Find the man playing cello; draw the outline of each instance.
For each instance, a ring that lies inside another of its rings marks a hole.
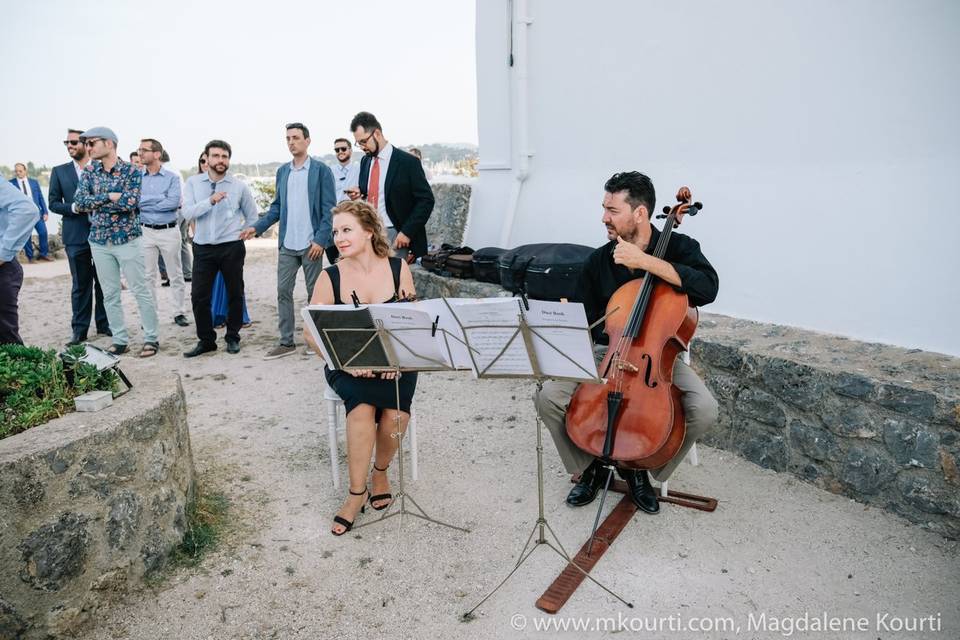
[[[605,184],[602,221],[606,227],[609,242],[595,250],[585,262],[574,299],[584,304],[588,322],[593,323],[604,316],[609,300],[620,286],[649,272],[688,296],[689,304],[698,308],[715,300],[718,290],[718,274],[701,252],[698,241],[682,234],[672,233],[663,259],[650,255],[662,233],[649,222],[656,203],[654,186],[648,177],[638,172],[622,172],[612,176]],[[580,481],[571,490],[566,500],[570,506],[582,506],[591,502],[606,479],[602,465],[590,454],[578,448],[567,434],[565,416],[568,405],[577,387],[577,382],[550,380],[535,398],[538,413],[550,432],[567,472],[582,473]],[[686,425],[686,436],[677,454],[667,463],[651,472],[656,481],[666,481],[692,445],[718,420],[718,404],[697,374],[678,357],[673,368],[673,384],[680,390]],[[648,513],[658,513],[658,502],[647,471],[618,467],[618,473],[628,484],[631,498],[638,508]],[[598,351],[606,351],[608,337],[602,324],[594,328],[593,337]],[[690,191],[684,186],[678,194],[678,199],[689,200]]]

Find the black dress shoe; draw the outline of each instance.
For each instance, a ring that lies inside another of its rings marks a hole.
[[[109,328],[105,329],[99,329],[98,327],[97,334],[99,335],[112,337],[112,332]]]
[[[227,348],[227,352],[231,354],[236,354],[240,352],[240,340],[226,339]]]
[[[189,323],[184,315],[181,314],[174,317],[174,323],[179,326],[184,327],[189,326]]]
[[[70,339],[66,344],[66,346],[73,346],[82,344],[87,341],[87,336],[75,336]]]
[[[217,351],[217,346],[215,343],[209,344],[203,342],[199,342],[192,350],[183,353],[184,357],[190,358],[198,356],[208,352]]]
[[[647,470],[638,470],[618,469],[619,475],[627,482],[630,496],[635,505],[641,510],[647,513],[654,514],[659,513],[659,504],[656,493],[650,481]]]
[[[606,479],[606,469],[596,460],[584,470],[579,481],[571,490],[566,499],[568,505],[577,507],[587,505],[595,499],[597,492]]]

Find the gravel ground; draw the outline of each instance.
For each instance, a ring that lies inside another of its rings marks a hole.
[[[100,612],[86,640],[149,639],[477,638],[632,637],[665,638],[960,638],[958,545],[891,515],[823,491],[787,475],[767,471],[724,451],[700,447],[701,466],[682,465],[671,484],[675,488],[718,498],[721,506],[712,514],[666,505],[657,517],[638,514],[594,570],[597,579],[635,604],[631,610],[591,583],[584,584],[556,617],[539,612],[533,604],[564,564],[549,548],[540,548],[469,623],[458,619],[506,575],[537,518],[535,424],[529,382],[473,381],[468,374],[424,374],[415,401],[420,443],[420,478],[407,489],[431,516],[472,530],[465,534],[411,518],[394,518],[335,539],[327,530],[346,493],[332,491],[322,396],[323,378],[320,360],[302,353],[271,362],[260,359],[276,340],[275,241],[249,242],[246,275],[248,305],[255,324],[243,332],[243,351],[234,357],[222,351],[190,361],[179,354],[196,343],[192,327],[175,327],[163,290],[161,353],[148,361],[125,357],[123,368],[135,385],[139,372],[158,368],[183,377],[196,467],[204,486],[231,498],[230,527],[219,547],[196,568],[175,570],[158,585],[126,594],[111,609]],[[24,265],[26,278],[20,297],[22,335],[27,343],[58,347],[69,337],[70,282],[65,259],[53,264]],[[562,502],[570,486],[548,436],[544,434],[546,516],[567,549],[574,549],[588,537],[594,509],[568,509]],[[134,300],[124,293],[128,324],[137,326]],[[825,616],[848,630],[817,631]],[[131,344],[137,352],[142,336],[134,330]],[[924,631],[908,631],[928,616]]]

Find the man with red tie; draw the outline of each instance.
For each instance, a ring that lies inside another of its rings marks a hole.
[[[411,154],[395,147],[386,140],[380,124],[374,115],[368,112],[360,112],[352,119],[350,127],[358,147],[366,153],[361,160],[358,185],[347,189],[346,193],[353,200],[363,198],[378,210],[387,232],[388,240],[398,256],[412,262],[415,257],[426,255],[427,243],[425,227],[434,207],[434,196],[419,160]]]

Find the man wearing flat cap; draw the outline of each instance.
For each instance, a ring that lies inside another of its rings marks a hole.
[[[75,210],[90,214],[91,226],[89,240],[97,272],[100,278],[113,342],[110,352],[117,355],[128,351],[128,339],[121,302],[121,269],[137,302],[144,334],[144,343],[139,356],[148,357],[156,354],[159,348],[157,314],[153,297],[146,283],[144,263],[142,257],[139,205],[142,175],[139,168],[117,157],[117,135],[108,127],[95,127],[84,132],[81,136],[93,162],[84,169],[74,200]]]

